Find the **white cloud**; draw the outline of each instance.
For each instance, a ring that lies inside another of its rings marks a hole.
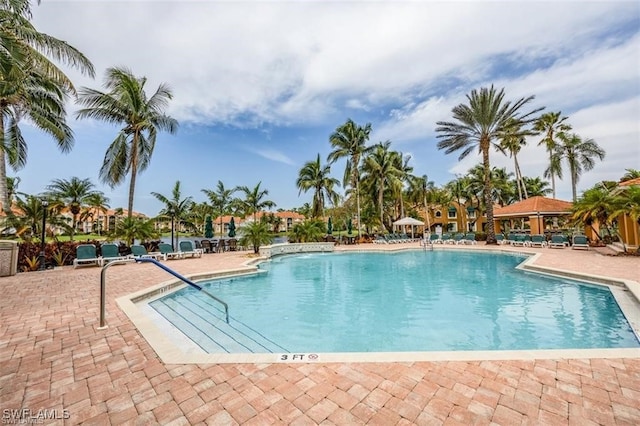
[[[256,154],[266,159],[277,162],[283,163],[289,165],[295,165],[296,163],[290,158],[284,154],[275,150],[269,149],[263,149],[247,148],[247,150]]]

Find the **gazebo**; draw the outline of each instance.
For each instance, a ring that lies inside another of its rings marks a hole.
[[[531,233],[534,234],[540,234],[544,233],[545,227],[545,218],[549,217],[556,218],[571,215],[572,203],[567,201],[539,196],[535,196],[507,206],[494,209],[494,224],[496,233],[502,232],[501,227],[501,221],[515,219],[528,219]]]
[[[410,217],[405,217],[393,222],[394,231],[397,225],[398,226],[411,226],[411,235],[413,239],[414,237],[414,227],[417,226],[424,226],[424,222],[421,221]]]

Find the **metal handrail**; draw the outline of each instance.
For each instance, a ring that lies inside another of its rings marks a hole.
[[[134,258],[130,259],[127,259],[112,261],[102,267],[101,276],[101,288],[100,311],[100,325],[97,329],[103,329],[108,327],[105,325],[106,307],[106,271],[109,266],[116,264],[121,264],[133,262],[145,262],[154,264],[187,284],[197,289],[224,306],[225,312],[225,319],[228,324],[229,322],[229,317],[228,306],[225,302],[203,289],[202,287],[156,260],[151,258]]]

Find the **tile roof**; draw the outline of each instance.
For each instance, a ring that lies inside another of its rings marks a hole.
[[[573,204],[567,201],[539,196],[535,196],[513,204],[504,207],[498,208],[494,210],[494,217],[517,216],[524,216],[540,214],[568,214],[571,210]]]
[[[632,179],[619,183],[619,186],[633,186],[640,185],[640,178],[635,178],[633,179]]]

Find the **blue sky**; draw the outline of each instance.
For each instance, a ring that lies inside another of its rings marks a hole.
[[[636,2],[494,2],[474,1],[348,2],[276,1],[215,2],[149,1],[44,1],[33,9],[36,28],[70,43],[92,59],[98,74],[94,81],[69,70],[77,87],[101,88],[105,69],[112,66],[128,66],[135,75],[148,77],[148,94],[164,81],[172,87],[174,98],[167,112],[181,122],[177,135],[160,134],[150,167],[138,177],[134,209],[153,217],[162,206],[149,193],[170,194],[176,179],[181,181],[183,194],[204,202],[203,188],[213,189],[219,179],[229,188],[238,185],[255,186],[260,180],[280,209],[295,207],[311,200],[311,193],[299,195],[295,183],[300,167],[319,153],[324,160],[330,151],[329,135],[349,117],[361,124],[372,123],[371,144],[391,139],[393,148],[411,156],[415,174],[426,174],[440,186],[480,162],[474,155],[462,161],[437,150],[434,129],[438,120],[449,120],[454,106],[462,102],[471,89],[492,85],[505,88],[508,99],[536,95],[531,107],[545,106],[547,111],[562,111],[579,135],[596,140],[607,151],[607,157],[579,181],[579,192],[604,179],[617,180],[627,167],[640,169],[640,5]],[[29,150],[27,167],[8,175],[21,177],[19,191],[40,193],[53,178],[88,177],[111,199],[111,207],[126,207],[129,182],[113,189],[99,184],[98,173],[106,149],[117,133],[117,128],[86,120],[79,122],[69,118],[76,137],[73,152],[61,155],[52,140],[24,124]],[[534,136],[519,157],[525,176],[542,176],[547,155]],[[492,164],[512,169],[512,159],[492,152]],[[569,178],[558,183],[558,198],[571,199]],[[345,163],[332,165],[332,174],[341,180]],[[77,108],[70,102],[70,114]]]

